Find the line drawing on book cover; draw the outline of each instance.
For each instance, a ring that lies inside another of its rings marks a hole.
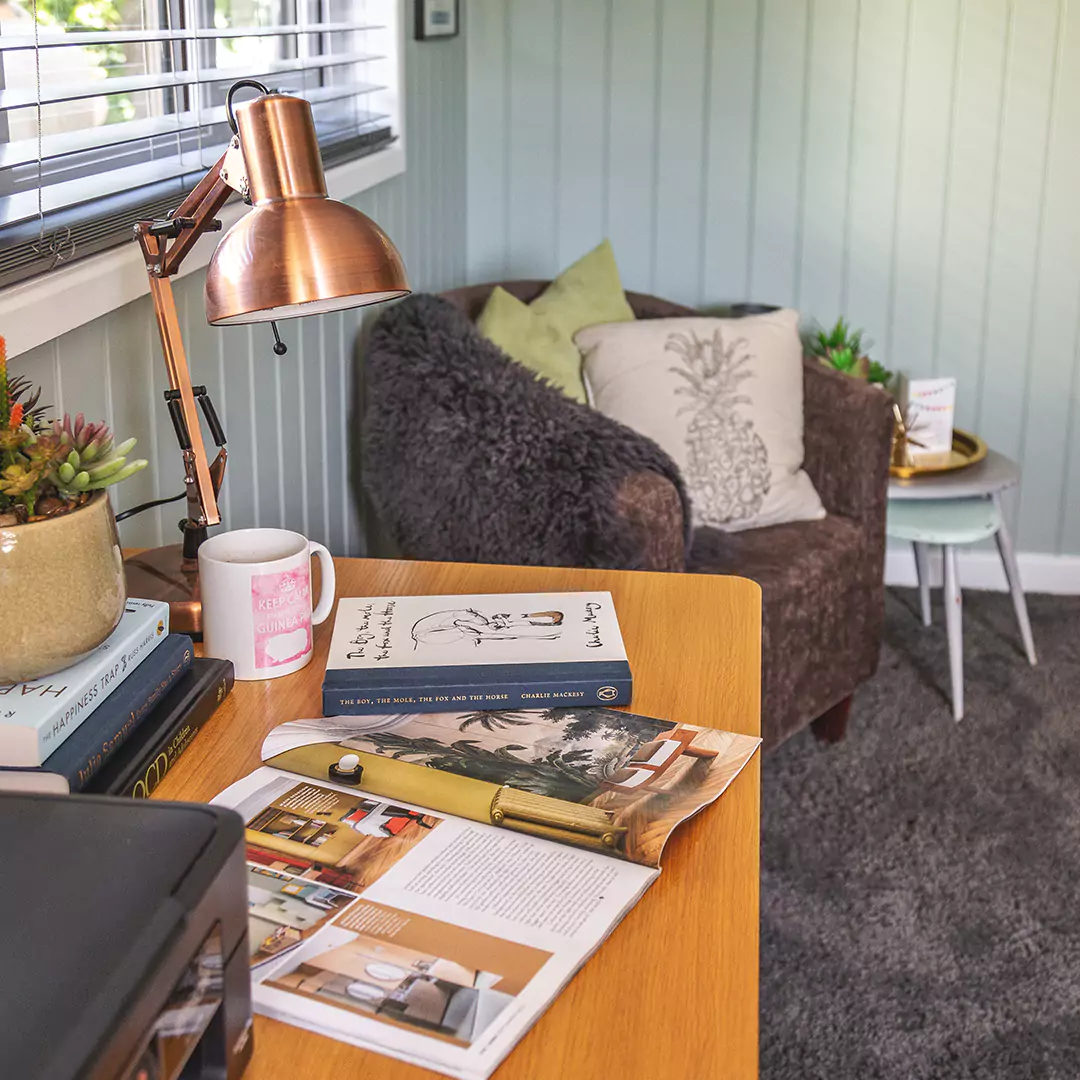
[[[472,608],[459,608],[434,612],[417,620],[410,630],[415,649],[420,645],[441,645],[470,641],[477,647],[484,641],[529,639],[538,640],[558,640],[562,635],[561,627],[565,613],[558,611],[546,611],[522,614],[516,618],[509,613],[498,613],[487,616]]]
[[[767,449],[752,420],[740,416],[737,406],[751,403],[751,398],[739,388],[755,374],[745,368],[754,358],[747,350],[746,338],[737,338],[725,347],[720,329],[707,341],[694,334],[671,333],[663,351],[678,354],[685,366],[668,369],[686,380],[687,385],[676,388],[675,393],[691,397],[691,402],[678,410],[678,415],[688,411],[695,413],[686,430],[687,463],[686,478],[692,497],[694,510],[702,522],[715,526],[756,518],[770,489],[770,469]]]

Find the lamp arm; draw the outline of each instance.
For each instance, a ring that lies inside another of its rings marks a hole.
[[[178,272],[181,262],[194,244],[205,232],[221,228],[216,215],[234,191],[221,176],[227,155],[223,155],[168,219],[161,221],[139,221],[134,228],[143,254],[170,387],[167,397],[174,415],[184,461],[188,516],[182,524],[185,534],[184,555],[192,558],[208,527],[221,521],[216,495],[224,465],[222,454],[215,464],[218,479],[215,485],[206,452],[178,319],[170,278]]]

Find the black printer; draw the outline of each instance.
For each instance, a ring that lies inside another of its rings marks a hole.
[[[0,1078],[15,1080],[237,1080],[251,1055],[252,1039],[243,822],[234,812],[210,806],[98,797],[0,794]]]

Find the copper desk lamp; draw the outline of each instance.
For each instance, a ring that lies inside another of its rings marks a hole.
[[[410,292],[401,256],[379,226],[358,210],[329,199],[310,106],[305,99],[273,92],[254,80],[240,80],[229,89],[226,110],[234,135],[225,153],[167,220],[137,222],[134,231],[144,255],[170,386],[164,394],[184,460],[187,516],[180,524],[184,543],[146,551],[125,561],[129,595],[168,600],[174,630],[201,635],[197,553],[210,527],[221,523],[217,500],[226,464],[225,434],[204,386],[192,386],[170,281],[201,234],[222,228],[215,216],[235,192],[254,208],[231,227],[215,250],[206,273],[205,304],[210,325],[232,325],[280,320],[378,303]],[[196,405],[197,398],[219,450],[213,464],[208,461]],[[259,90],[261,96],[233,107],[233,95],[243,87]],[[286,352],[274,325],[275,354]]]

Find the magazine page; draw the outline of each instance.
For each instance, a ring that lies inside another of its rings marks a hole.
[[[356,787],[318,782],[265,766],[230,787],[213,801],[239,811],[246,824],[249,937],[255,1007],[262,1014],[456,1077],[486,1079],[656,877],[658,871],[445,814]]]
[[[345,757],[363,771],[363,785],[385,796],[418,799],[434,809],[559,841],[658,869],[666,840],[678,825],[718,798],[759,748],[758,738],[605,708],[584,707],[563,709],[343,716],[289,722],[275,728],[264,741],[261,755],[266,764],[321,780]]]

